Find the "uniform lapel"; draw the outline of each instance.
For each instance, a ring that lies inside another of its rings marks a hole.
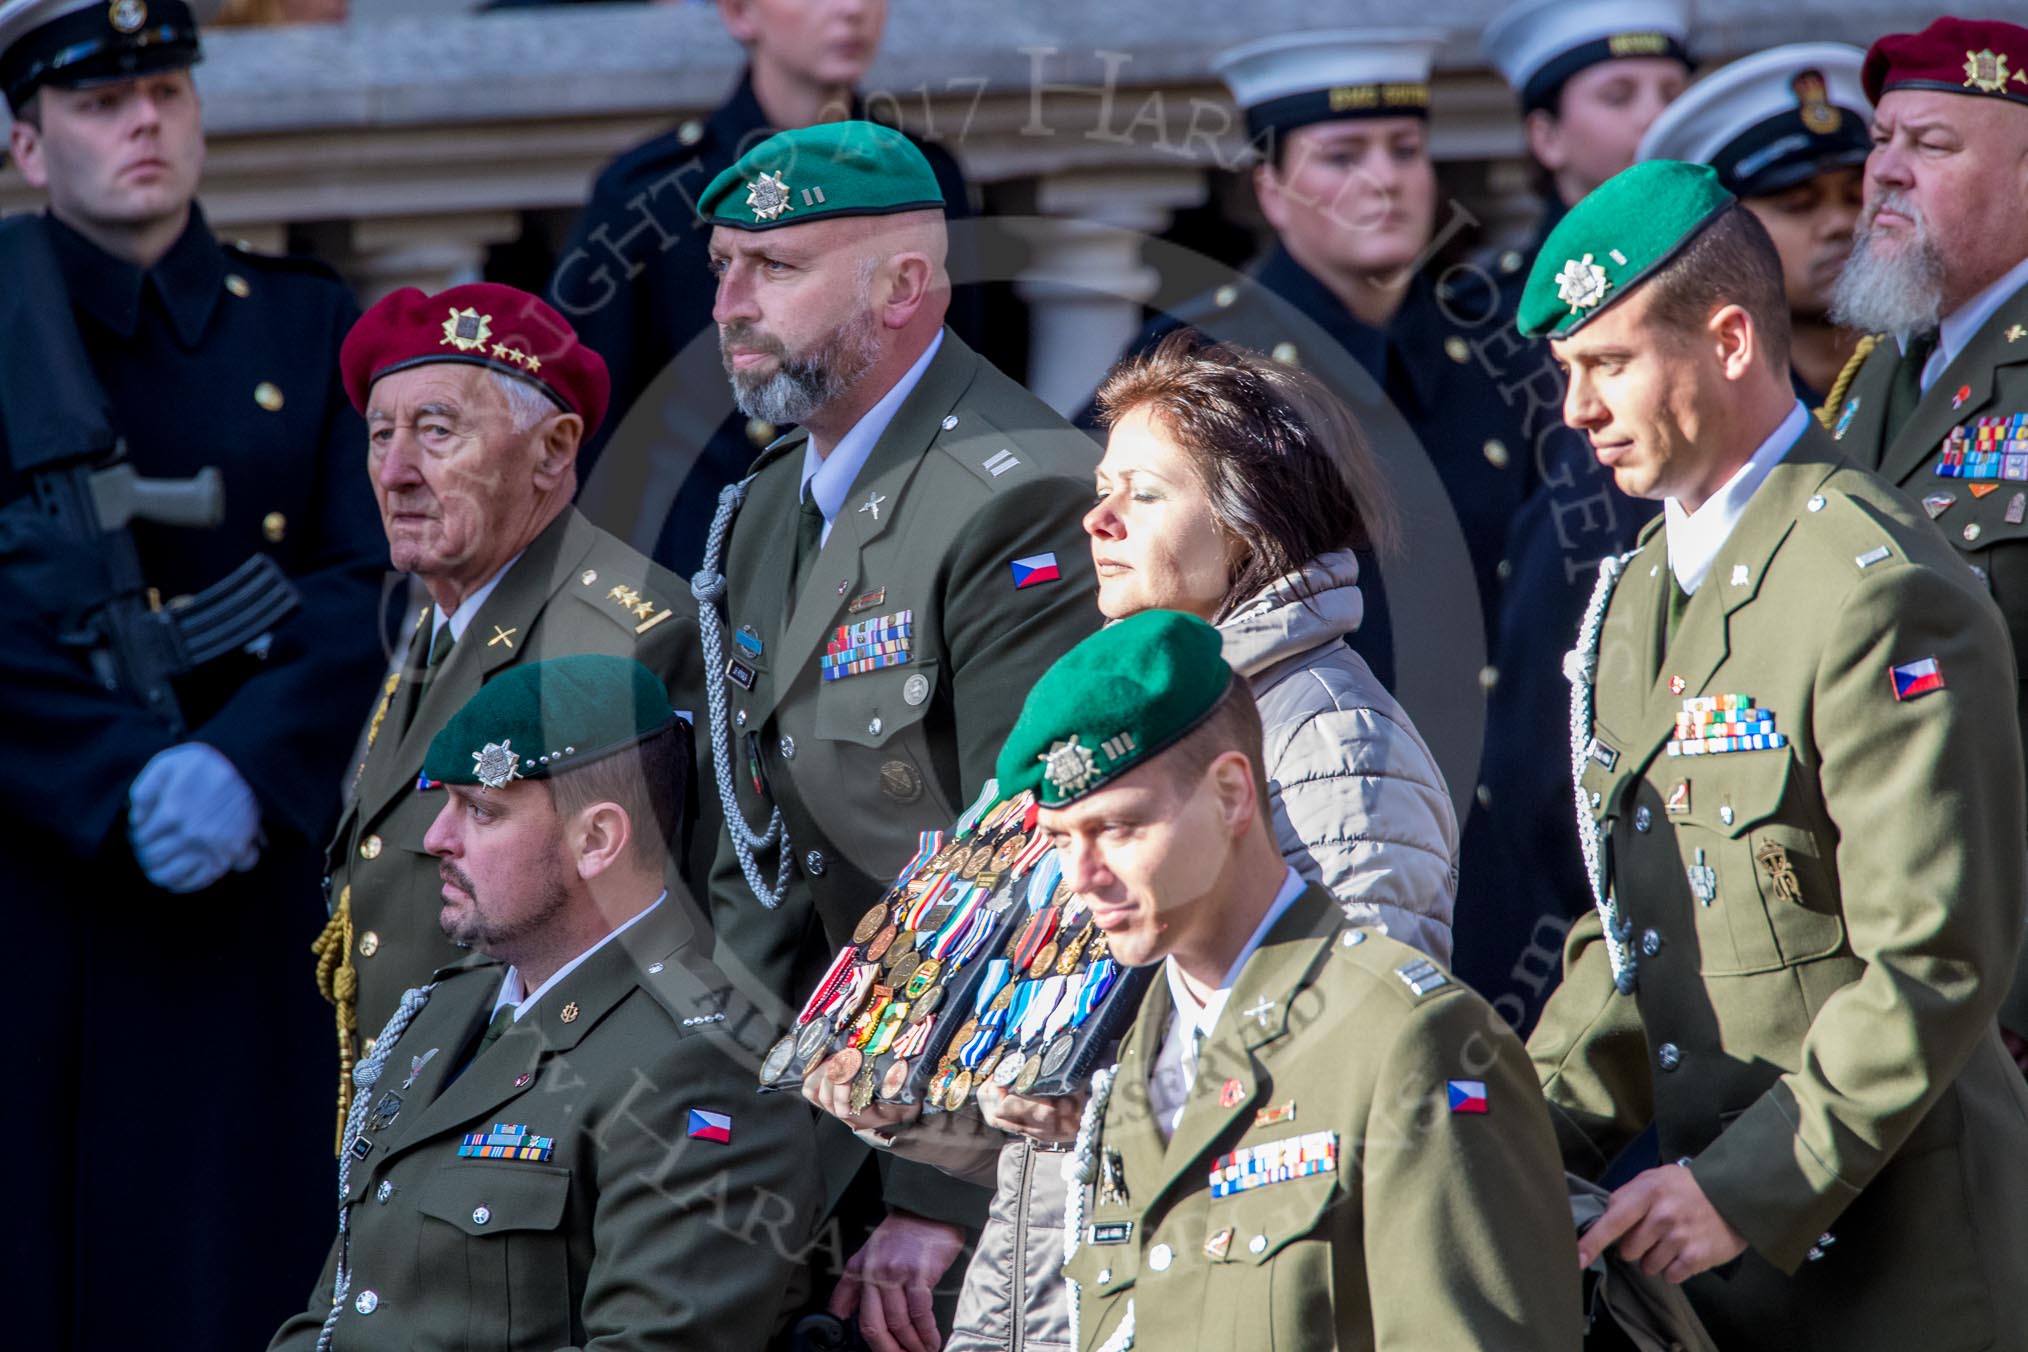
[[[1180,1183],[1201,1174],[1205,1158],[1238,1122],[1256,1110],[1263,1096],[1262,1050],[1287,1034],[1291,1000],[1329,952],[1330,939],[1341,923],[1336,901],[1328,891],[1311,883],[1278,921],[1244,967],[1201,1054],[1197,1077],[1177,1128],[1163,1156],[1159,1183],[1150,1205]],[[1227,1095],[1227,1083],[1237,1081],[1238,1090]],[[1156,983],[1166,991],[1166,981]]]
[[[641,971],[633,953],[665,950],[668,941],[658,938],[658,928],[681,914],[666,903],[625,935],[611,941],[542,997],[538,1005],[509,1027],[494,1045],[446,1084],[450,1071],[437,1081],[441,1091],[424,1106],[406,1132],[390,1144],[391,1156],[446,1132],[469,1130],[466,1124],[495,1113],[542,1082],[550,1060],[575,1049],[607,1013],[640,983]],[[498,994],[498,981],[486,985],[487,996],[482,1021],[490,1018],[493,998]],[[530,1129],[540,1134],[563,1123],[530,1123]]]
[[[1686,697],[1719,693],[1705,686],[1729,655],[1732,617],[1756,598],[1774,558],[1813,495],[1843,459],[1819,424],[1812,420],[1757,489],[1685,611],[1675,639],[1663,661],[1664,670],[1650,686],[1641,727],[1621,731],[1635,741],[1629,773],[1640,773],[1674,733],[1674,716]],[[1672,690],[1672,680],[1681,677],[1682,691]]]
[[[1121,1047],[1113,1104],[1133,1106],[1134,1111],[1115,1111],[1107,1114],[1101,1146],[1119,1151],[1125,1169],[1130,1198],[1137,1184],[1151,1187],[1162,1172],[1166,1144],[1157,1129],[1148,1096],[1149,1080],[1174,1007],[1166,980],[1158,973],[1147,989],[1135,1021]]]
[[[828,537],[795,598],[773,666],[770,711],[796,682],[799,670],[831,628],[847,595],[860,580],[863,550],[886,531],[900,510],[902,497],[939,431],[941,422],[974,381],[979,357],[946,329],[940,349],[876,443],[852,485]],[[876,495],[880,498],[878,514],[860,509]]]
[[[1897,484],[1919,469],[1954,427],[1987,413],[1996,385],[1998,368],[2028,362],[2028,286],[2000,306],[1928,390],[1903,428],[1892,440],[1880,465],[1884,477]],[[2006,336],[2018,327],[2021,336],[2011,340]]]

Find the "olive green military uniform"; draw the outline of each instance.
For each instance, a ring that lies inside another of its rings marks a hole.
[[[361,1129],[342,1158],[344,1228],[305,1309],[275,1335],[274,1349],[311,1350],[332,1305],[338,1263],[347,1269],[332,1347],[538,1349],[585,1347],[753,1352],[771,1336],[817,1213],[809,1112],[794,1097],[754,1095],[750,1039],[759,1022],[708,961],[709,935],[693,931],[681,899],[669,898],[589,956],[479,1053],[505,969],[477,956],[437,973],[426,1003],[389,1049]]]
[[[729,535],[724,570],[727,581],[724,689],[737,808],[756,831],[780,808],[792,853],[786,891],[774,910],[755,899],[727,837],[721,841],[710,894],[722,965],[796,1009],[828,960],[919,844],[918,833],[953,821],[993,775],[995,756],[1030,684],[1053,660],[1099,624],[1089,546],[1081,527],[1098,455],[1092,441],[946,331],[938,350],[872,450],[795,595],[789,587],[806,436],[793,433],[760,459]],[[887,1200],[931,1217],[977,1223],[984,1198],[923,1166],[892,1163]],[[840,628],[869,623],[889,632],[909,631],[906,661],[825,680],[820,667]],[[1021,581],[1043,575],[1014,565],[1053,554],[1056,579]],[[777,878],[778,850],[767,849],[755,861],[770,885]]]
[[[1082,1200],[1072,1197],[1077,1246],[1064,1271],[1078,1285],[1077,1348],[1244,1349],[1498,1348],[1505,1352],[1577,1348],[1581,1337],[1579,1275],[1571,1214],[1550,1125],[1521,1046],[1493,1009],[1418,953],[1376,931],[1347,927],[1330,892],[1311,884],[1275,924],[1245,965],[1201,1054],[1189,1099],[1166,1146],[1149,1110],[1149,1078],[1174,1012],[1167,981],[1153,984],[1123,1043],[1093,1143],[1081,1147]],[[1213,1176],[1256,1184],[1228,1190]]]
[[[513,665],[561,655],[592,652],[636,657],[665,680],[673,707],[701,721],[704,706],[695,607],[687,586],[569,507],[510,565],[459,640],[432,673],[425,668],[431,625],[426,609],[408,636],[408,658],[376,706],[366,755],[355,776],[355,791],[327,853],[328,887],[337,916],[326,940],[340,936],[350,916],[346,961],[357,976],[356,1015],[346,1053],[364,1056],[364,1043],[392,1015],[403,994],[458,954],[437,927],[442,894],[437,861],[423,848],[424,835],[444,804],[441,793],[417,790],[420,768],[431,737],[484,682]],[[706,810],[700,819],[716,838],[715,798],[698,790],[688,796]],[[318,970],[327,987],[337,956],[332,950]]]
[[[1729,1349],[1949,1349],[2020,1345],[2028,1314],[2019,1256],[2028,1250],[2028,1090],[2004,1053],[1992,1017],[2016,958],[2027,872],[2021,754],[2009,698],[2016,675],[2004,628],[1982,586],[1930,526],[1880,480],[1853,468],[1813,423],[1762,481],[1668,638],[1672,575],[1659,522],[1627,562],[1604,612],[1581,781],[1634,989],[1621,994],[1598,913],[1577,921],[1566,944],[1565,976],[1529,1042],[1572,1171],[1592,1176],[1651,1122],[1664,1160],[1684,1162],[1721,1216],[1750,1242],[1740,1263],[1694,1278],[1685,1288],[1718,1344]],[[1677,721],[1691,699],[1743,695],[1756,713],[1725,718],[1760,748],[1686,754]]]
[[[1896,430],[1887,428],[1889,397],[1902,356],[1892,339],[1874,343],[1834,390],[1822,413],[1846,455],[1899,487],[1910,500],[1920,503],[1993,594],[2010,631],[2017,672],[2028,671],[2028,481],[1989,475],[1980,480],[1943,477],[1936,471],[1958,428],[1976,441],[1982,419],[2012,420],[2028,412],[2028,287],[2004,302],[1940,375]],[[2001,1009],[2001,1022],[2017,1032],[2028,1033],[2028,967],[2016,966],[2012,989]],[[2028,682],[2014,687],[2017,717],[2028,732]],[[2016,426],[2010,437],[2028,429]]]

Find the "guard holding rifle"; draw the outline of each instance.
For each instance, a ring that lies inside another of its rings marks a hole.
[[[13,1066],[14,1149],[37,1162],[0,1224],[11,1341],[47,1350],[131,1344],[139,1293],[175,1304],[174,1316],[150,1320],[153,1347],[256,1347],[283,1315],[315,1255],[328,1192],[328,1035],[321,1003],[300,979],[301,957],[322,922],[317,847],[329,832],[347,756],[384,659],[374,622],[385,549],[358,460],[364,432],[339,387],[337,349],[356,311],[338,278],[314,263],[261,257],[218,241],[193,199],[205,152],[193,66],[199,37],[183,0],[5,0],[0,3],[0,85],[14,114],[10,152],[23,180],[48,194],[49,211],[0,226],[0,307],[14,343],[0,381],[0,703],[10,711],[0,752],[0,857],[5,857],[10,995],[35,1025],[34,1047]],[[242,1068],[239,1092],[190,1092],[189,1057]],[[192,1206],[156,1205],[164,1175],[176,1175]]]

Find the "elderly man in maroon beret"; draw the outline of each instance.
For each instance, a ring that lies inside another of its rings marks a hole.
[[[429,296],[410,287],[384,298],[359,320],[342,346],[344,388],[367,423],[366,463],[396,569],[415,575],[430,598],[397,639],[403,646],[369,718],[363,758],[351,777],[348,804],[326,855],[332,916],[317,951],[319,986],[336,1007],[341,1059],[339,1125],[350,1099],[349,1069],[410,989],[459,953],[438,930],[441,878],[423,837],[442,805],[442,791],[420,772],[433,733],[486,681],[509,665],[572,653],[632,656],[663,678],[678,714],[692,717],[704,707],[695,604],[680,580],[588,520],[573,507],[578,449],[607,411],[609,383],[604,363],[548,304],[513,287],[479,282]],[[716,836],[685,821],[670,851],[686,881],[688,838]]]
[[[1888,479],[1923,507],[1995,596],[2011,631],[2017,666],[2028,674],[2028,319],[2028,28],[2016,23],[1944,17],[1919,33],[1889,35],[1872,44],[1862,71],[1865,93],[1875,104],[1862,210],[1852,252],[1835,289],[1833,319],[1865,335],[1820,412],[1847,456]],[[2024,951],[1999,1020],[2016,1062],[2028,1070],[2028,947]],[[2017,713],[2028,736],[2028,682],[2017,697]]]

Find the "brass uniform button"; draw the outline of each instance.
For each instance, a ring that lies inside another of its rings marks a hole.
[[[1503,253],[1500,262],[1501,270],[1505,273],[1511,274],[1519,270],[1523,262],[1523,256],[1517,251],[1510,250]]]
[[[1227,284],[1218,288],[1214,295],[1215,304],[1221,308],[1228,308],[1235,302],[1238,296],[1238,289],[1235,285]]]
[[[1445,339],[1444,346],[1446,354],[1456,363],[1463,364],[1469,361],[1471,353],[1469,344],[1465,339],[1459,336],[1454,335]]]
[[[748,440],[757,448],[764,448],[775,440],[777,433],[776,424],[760,418],[749,418],[745,429]]]
[[[281,410],[285,402],[283,393],[277,386],[270,382],[263,381],[257,385],[254,394],[255,402],[263,409],[270,412],[277,412]]]
[[[367,1037],[362,1044],[362,1057],[370,1057],[377,1043],[377,1037]]]
[[[227,274],[224,280],[224,285],[227,291],[236,298],[246,299],[252,291],[246,279],[238,274]]]
[[[377,932],[369,930],[360,935],[357,946],[359,955],[364,958],[372,958],[379,950],[381,942]]]
[[[278,510],[265,515],[262,521],[261,528],[263,536],[269,543],[279,544],[284,540],[287,526],[286,516]]]
[[[581,575],[581,581],[582,585],[589,586],[595,584],[598,578],[598,573],[593,569],[586,569]]]
[[[359,847],[359,852],[362,858],[370,861],[378,858],[382,851],[384,841],[376,834],[371,834],[362,840]]]
[[[703,123],[697,119],[690,119],[681,124],[677,133],[679,142],[683,145],[688,146],[697,144],[702,138],[704,131]]]
[[[1502,441],[1495,439],[1490,439],[1484,443],[1483,452],[1486,459],[1493,467],[1504,469],[1510,462],[1509,451]]]
[[[1275,345],[1270,354],[1274,360],[1285,365],[1294,366],[1300,366],[1298,349],[1293,342],[1284,341]]]

